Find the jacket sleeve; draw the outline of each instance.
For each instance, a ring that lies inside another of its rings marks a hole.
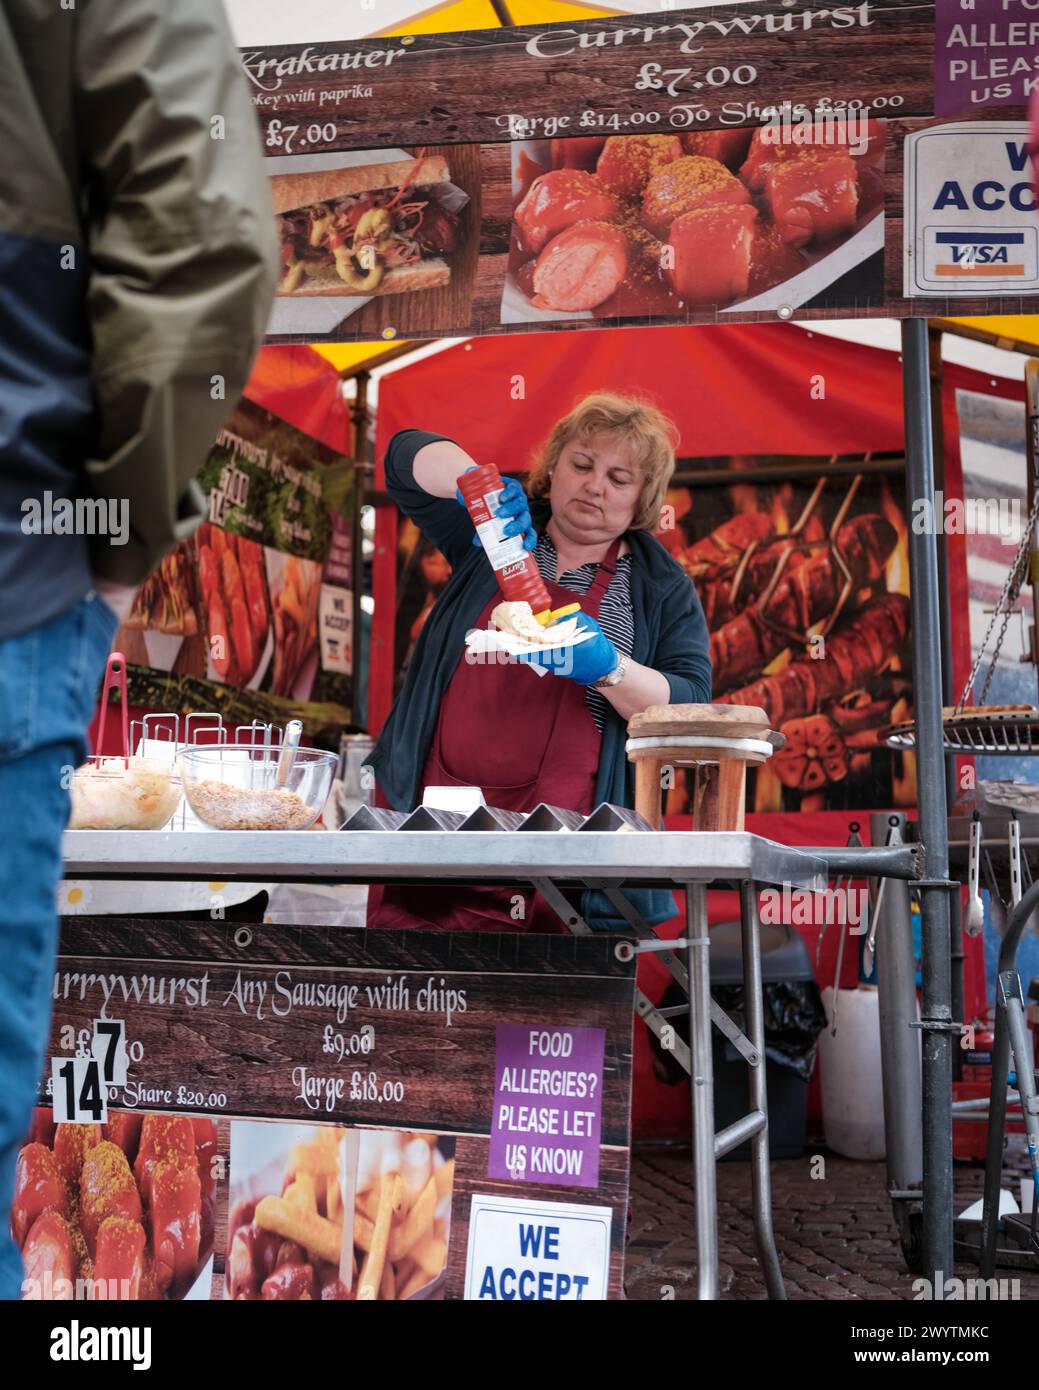
[[[706,621],[699,598],[692,582],[687,580],[678,586],[674,598],[666,609],[652,664],[655,669],[664,674],[670,685],[669,703],[710,703],[712,698],[712,670],[709,635]]]
[[[87,309],[93,341],[93,382],[100,425],[86,469],[91,489],[98,498],[129,500],[129,539],[125,545],[101,544],[91,558],[99,578],[136,584],[178,539],[189,534],[204,513],[204,497],[192,480],[241,392],[264,334],[278,271],[279,250],[256,118],[222,4],[209,0],[88,0],[79,10],[75,81],[89,263]]]
[[[416,453],[427,444],[441,440],[453,442],[445,436],[416,429],[400,430],[390,439],[385,456],[386,488],[402,511],[454,567],[469,554],[475,530],[467,509],[452,498],[446,499],[433,496],[418,485],[414,478],[414,461]]]

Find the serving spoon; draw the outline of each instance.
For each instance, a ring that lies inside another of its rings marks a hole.
[[[969,836],[968,875],[968,891],[964,927],[968,936],[975,937],[982,933],[984,922],[984,911],[979,889],[981,840],[981,822],[979,813],[974,811]]]

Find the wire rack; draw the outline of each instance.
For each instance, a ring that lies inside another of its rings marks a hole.
[[[1028,574],[1032,536],[1039,518],[1039,494],[1037,490],[1013,560],[957,705],[943,710],[943,747],[949,753],[1016,756],[1039,753],[1039,708],[1027,705],[988,706],[985,702],[997,669],[1004,639],[1021,587]],[[889,727],[883,736],[888,747],[913,750],[916,741],[914,723],[907,722]],[[980,703],[969,705],[982,664],[991,645],[991,654],[978,696]]]
[[[243,725],[228,725],[219,712],[193,712],[182,716],[176,713],[156,712],[130,722],[128,748],[129,755],[145,757],[150,763],[168,761],[171,775],[179,781],[178,757],[185,747],[200,745],[218,747],[251,759],[268,760],[275,758],[285,732],[280,726],[258,720]],[[184,798],[164,829],[171,830],[205,829],[203,825]],[[89,760],[95,764],[113,761],[112,755],[94,755]]]
[[[1032,706],[997,707],[969,707],[958,712],[947,712],[943,722],[943,747],[948,752],[965,754],[1019,756],[1039,753],[1039,709]],[[916,745],[915,723],[908,721],[888,727],[882,736],[887,747],[906,751],[914,750]]]

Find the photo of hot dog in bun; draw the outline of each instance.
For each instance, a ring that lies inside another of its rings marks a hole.
[[[437,194],[451,182],[446,158],[422,152],[419,157],[316,172],[274,175],[270,180],[281,240],[282,268],[277,294],[297,296],[373,296],[436,288],[448,284],[452,270],[446,259],[459,245],[459,220]]]

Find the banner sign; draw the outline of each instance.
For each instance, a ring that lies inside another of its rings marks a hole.
[[[806,0],[789,7],[776,4],[731,6],[457,33],[407,36],[342,44],[310,43],[239,50],[269,153],[376,148],[401,143],[452,143],[663,130],[685,130],[722,124],[757,124],[783,102],[813,106],[837,99],[904,115],[933,114],[934,4],[884,0],[837,6]]]
[[[634,969],[614,956],[615,939],[421,933],[350,933],[320,928],[283,929],[79,917],[66,918],[54,978],[51,1041],[34,1132],[20,1159],[37,1182],[64,1164],[78,1176],[93,1143],[109,1141],[99,1158],[127,1191],[118,1215],[142,1223],[144,1296],[186,1297],[201,1278],[220,1297],[421,1297],[576,1300],[620,1296],[629,1167]],[[170,1268],[164,1267],[153,1184],[170,1184],[169,1210],[180,1209],[182,1230],[205,1230]],[[189,1177],[147,1163],[153,1146],[160,1154],[180,1146]],[[276,1236],[309,1252],[281,1269],[270,1263]],[[67,1210],[65,1220],[82,1226],[88,1250],[100,1240],[92,1211]],[[370,1265],[374,1231],[383,1219],[391,1230],[378,1271]],[[33,1214],[16,1207],[15,1236],[28,1245]],[[343,1272],[352,1246],[359,1268],[352,1292]],[[70,1121],[85,1127],[76,1137],[61,1127]],[[471,1210],[485,1212],[470,1237]]]
[[[242,49],[242,59],[264,138],[284,265],[267,335],[270,342],[395,340],[609,326],[771,321],[834,316],[894,316],[999,313],[1028,286],[950,279],[925,306],[905,288],[903,157],[906,138],[935,126],[936,115],[1025,105],[1035,81],[1034,60],[1020,55],[1039,31],[1039,0],[911,2],[892,0],[833,6],[810,0],[797,5],[731,5],[452,34]]]
[[[351,524],[353,473],[331,449],[243,397],[224,426],[196,480],[208,496],[209,520],[187,541],[181,542],[144,581],[114,644],[128,659],[128,696],[133,703],[164,712],[219,709],[229,724],[302,718],[308,732],[333,731],[350,722],[353,699],[353,565]]]

